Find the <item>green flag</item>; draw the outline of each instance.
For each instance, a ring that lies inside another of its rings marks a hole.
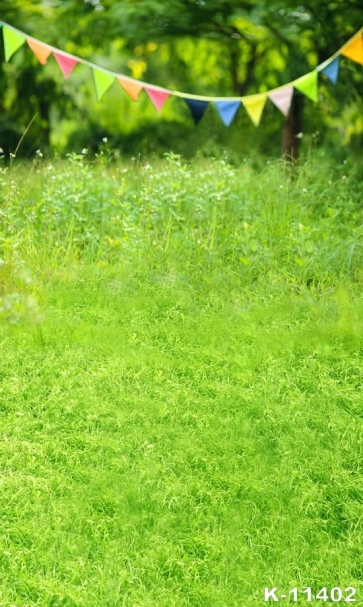
[[[109,74],[99,70],[93,69],[93,73],[96,91],[99,102],[103,95],[108,89],[115,80],[115,76]]]
[[[316,103],[318,100],[318,74],[317,70],[315,70],[299,78],[292,83],[294,87],[304,94]]]
[[[5,60],[8,61],[11,57],[25,42],[26,38],[21,34],[9,28],[4,25],[3,28],[4,45],[5,55]]]

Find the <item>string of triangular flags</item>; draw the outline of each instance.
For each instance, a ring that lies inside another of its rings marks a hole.
[[[137,101],[142,90],[145,90],[156,109],[160,113],[165,103],[169,97],[174,96],[184,99],[189,108],[195,124],[199,124],[209,104],[212,102],[225,126],[230,126],[240,107],[244,107],[255,126],[259,125],[265,105],[268,99],[286,116],[288,116],[295,88],[314,102],[318,102],[318,73],[324,74],[335,85],[338,80],[341,55],[363,66],[363,27],[351,38],[333,55],[310,72],[282,86],[262,93],[238,97],[217,97],[193,95],[152,85],[112,71],[70,54],[32,37],[0,20],[3,33],[5,59],[7,63],[15,52],[26,43],[33,52],[40,64],[45,65],[52,54],[66,79],[69,77],[75,66],[80,63],[88,66],[92,71],[97,97],[99,101],[116,80],[133,101]]]

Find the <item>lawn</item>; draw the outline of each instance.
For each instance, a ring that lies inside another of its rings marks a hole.
[[[363,605],[362,521],[363,517],[363,240],[362,175],[351,159],[341,164],[315,155],[294,170],[274,161],[257,170],[247,159],[237,168],[217,159],[187,162],[170,153],[164,161],[88,162],[74,154],[66,162],[41,160],[0,169],[1,230],[0,239],[0,456],[1,466],[0,607],[244,607],[265,605],[264,589],[277,587],[282,604],[309,605],[304,589],[311,586],[313,597],[322,589],[356,588],[355,605]]]

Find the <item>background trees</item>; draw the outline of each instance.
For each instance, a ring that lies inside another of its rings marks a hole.
[[[304,0],[300,3],[289,0],[170,0],[166,3],[155,0],[62,0],[29,2],[22,0],[2,0],[1,19],[38,38],[109,68],[163,86],[197,94],[226,95],[242,95],[264,91],[287,82],[307,72],[333,54],[363,23],[363,11],[358,0]],[[332,144],[338,140],[352,143],[361,141],[363,127],[359,118],[362,114],[362,67],[344,59],[339,84],[335,87],[329,83],[320,85],[320,102],[317,107],[308,100],[303,108],[303,98],[296,93],[288,121],[272,109],[266,109],[260,128],[256,130],[242,111],[229,130],[221,125],[218,117],[209,110],[196,131],[186,108],[176,100],[168,102],[160,119],[146,97],[135,105],[119,90],[110,89],[101,104],[95,101],[91,76],[81,67],[74,71],[69,82],[64,82],[56,65],[40,67],[28,49],[21,49],[9,64],[0,67],[0,139],[5,138],[10,147],[37,111],[38,115],[28,135],[24,151],[43,145],[65,150],[68,146],[95,146],[104,132],[123,150],[131,152],[170,149],[187,153],[202,147],[212,153],[219,147],[232,147],[239,155],[255,149],[273,155],[279,152],[282,131],[284,151],[297,153],[299,131],[326,133],[324,142]]]

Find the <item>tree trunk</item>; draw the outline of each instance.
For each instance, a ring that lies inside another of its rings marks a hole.
[[[303,95],[297,94],[295,94],[292,100],[290,111],[284,124],[282,138],[282,154],[285,159],[293,161],[297,160],[299,156],[301,136],[302,136],[303,114],[304,99]]]

